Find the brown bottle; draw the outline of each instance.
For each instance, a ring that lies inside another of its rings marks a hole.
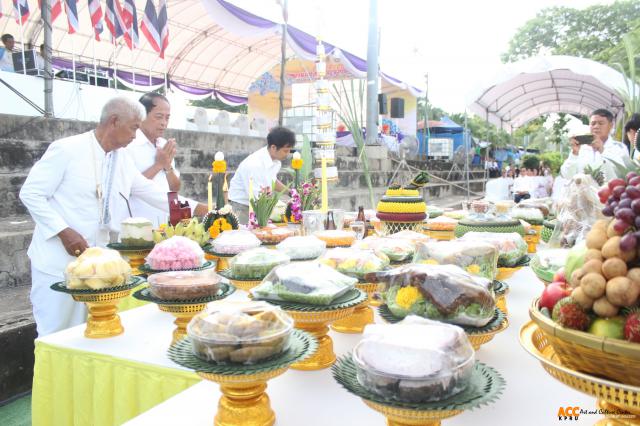
[[[336,227],[332,211],[328,211],[326,220],[324,226],[325,224],[325,230],[336,230]]]
[[[356,220],[364,223],[366,222],[363,205],[358,207],[358,212]]]

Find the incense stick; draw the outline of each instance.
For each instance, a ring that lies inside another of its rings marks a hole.
[[[119,191],[119,195],[125,200],[129,214],[131,218],[133,217],[129,202],[127,198],[120,192]]]

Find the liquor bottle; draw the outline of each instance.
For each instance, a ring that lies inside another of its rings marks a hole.
[[[357,221],[364,222],[362,223],[366,222],[366,218],[364,213],[364,209],[363,206],[359,206],[358,208],[358,212],[356,220]]]
[[[332,211],[328,211],[327,213],[327,217],[325,223],[325,230],[336,230],[336,227]]]

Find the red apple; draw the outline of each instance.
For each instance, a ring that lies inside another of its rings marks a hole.
[[[554,274],[553,279],[553,283],[566,283],[566,276],[564,270],[564,268],[561,268]]]
[[[540,298],[539,303],[539,308],[545,307],[551,311],[557,302],[561,299],[565,297],[570,296],[571,292],[567,287],[565,283],[554,282],[548,285],[543,291]]]

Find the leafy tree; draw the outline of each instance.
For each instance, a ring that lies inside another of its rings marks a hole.
[[[438,107],[434,106],[429,102],[427,105],[428,113],[428,120],[439,120],[443,117],[448,115],[444,110]],[[417,102],[417,120],[420,121],[424,119],[425,113],[425,98],[419,98]]]
[[[562,165],[564,160],[562,156],[559,152],[544,152],[539,156],[540,160],[550,167],[552,174],[557,175],[559,174],[560,168]]]
[[[504,147],[512,142],[509,134],[503,130],[498,128],[492,124],[487,122],[478,116],[467,116],[467,126],[471,134],[471,136],[479,140],[490,141],[495,148]],[[465,120],[464,114],[458,113],[450,115],[450,119],[464,126]]]
[[[604,63],[608,63],[617,46],[621,43],[623,35],[637,28],[638,19],[640,19],[640,2],[633,0],[616,1],[609,5],[596,5],[583,9],[576,9],[565,7],[553,7],[543,9],[532,19],[527,22],[521,27],[510,41],[508,51],[502,55],[503,62],[510,62],[545,53],[560,55],[568,55],[588,58]]]
[[[533,155],[529,154],[524,156],[522,161],[522,165],[524,168],[531,169],[538,169],[540,165],[540,159],[537,155]]]

